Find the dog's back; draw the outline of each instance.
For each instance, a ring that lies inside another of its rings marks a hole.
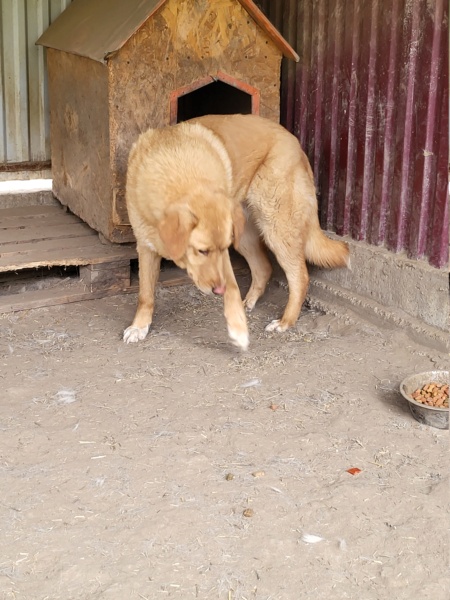
[[[293,238],[301,238],[305,257],[314,264],[325,267],[339,267],[348,265],[348,247],[345,243],[331,240],[321,230],[318,218],[318,207],[313,175],[309,162],[296,137],[279,124],[255,115],[209,115],[191,121],[207,127],[217,135],[226,148],[232,163],[234,183],[234,193],[237,200],[246,203],[258,227],[269,246],[280,244],[280,235],[287,244],[293,243]],[[275,223],[278,231],[274,234]]]

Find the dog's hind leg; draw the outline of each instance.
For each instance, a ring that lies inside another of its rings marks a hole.
[[[139,259],[139,292],[138,307],[132,324],[124,331],[123,340],[127,343],[137,342],[144,339],[148,333],[152,320],[154,308],[154,302],[155,290],[160,271],[160,265],[161,257],[155,252],[145,245],[139,244],[137,247]]]
[[[273,332],[271,331],[283,332],[295,324],[300,314],[303,303],[305,299],[308,288],[309,280],[309,276],[302,249],[284,245],[277,244],[276,249],[276,258],[286,274],[289,290],[289,298],[283,316],[279,319],[274,320],[266,327],[266,331]]]
[[[301,158],[297,140],[290,135],[290,154],[286,157],[285,147],[287,142],[273,147],[270,154],[260,167],[250,186],[247,202],[254,214],[266,245],[273,253],[286,275],[289,288],[289,297],[283,316],[273,321],[266,327],[267,331],[285,331],[297,321],[308,289],[309,277],[305,261],[305,238],[311,213],[317,210],[316,200],[312,180],[304,174],[304,169],[299,162]]]
[[[262,241],[258,229],[251,216],[248,216],[244,231],[240,239],[239,245],[236,249],[246,260],[249,266],[251,273],[251,285],[244,301],[244,305],[250,312],[254,307],[257,301],[263,294],[272,273],[272,266],[267,256],[266,249]]]

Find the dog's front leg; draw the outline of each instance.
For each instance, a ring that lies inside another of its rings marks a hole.
[[[137,248],[139,260],[139,294],[138,307],[132,324],[124,331],[123,340],[127,343],[137,342],[144,339],[148,333],[152,320],[154,308],[154,302],[155,290],[160,271],[160,265],[161,257],[155,252],[146,246],[138,244]]]
[[[243,350],[247,350],[249,343],[249,339],[246,316],[239,288],[237,284],[230,260],[228,252],[224,253],[223,263],[226,287],[224,295],[224,312],[229,336],[233,344]]]

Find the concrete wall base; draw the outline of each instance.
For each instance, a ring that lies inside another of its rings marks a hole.
[[[401,330],[413,340],[422,345],[444,352],[450,351],[449,334],[435,327],[430,326],[398,309],[384,307],[373,301],[342,289],[335,285],[327,285],[322,282],[313,280],[310,287],[308,298],[309,306],[322,310],[327,313],[347,318],[355,322],[362,319],[383,328]]]
[[[350,240],[351,269],[340,269],[326,270],[310,267],[311,282],[309,293],[312,305],[321,306],[329,312],[340,312],[348,310],[370,320],[374,319],[386,325],[400,327],[421,342],[443,349],[449,349],[449,275],[448,270],[435,269],[424,261],[410,260],[403,254],[395,254],[385,249]]]

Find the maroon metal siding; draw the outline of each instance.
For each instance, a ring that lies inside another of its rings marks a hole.
[[[382,245],[395,252],[405,250],[410,258],[426,258],[435,267],[442,267],[448,262],[448,2],[441,0],[265,0],[258,4],[300,55],[300,64],[284,61],[282,73],[282,123],[299,138],[312,163],[319,197],[321,222],[324,228],[375,245]]]

